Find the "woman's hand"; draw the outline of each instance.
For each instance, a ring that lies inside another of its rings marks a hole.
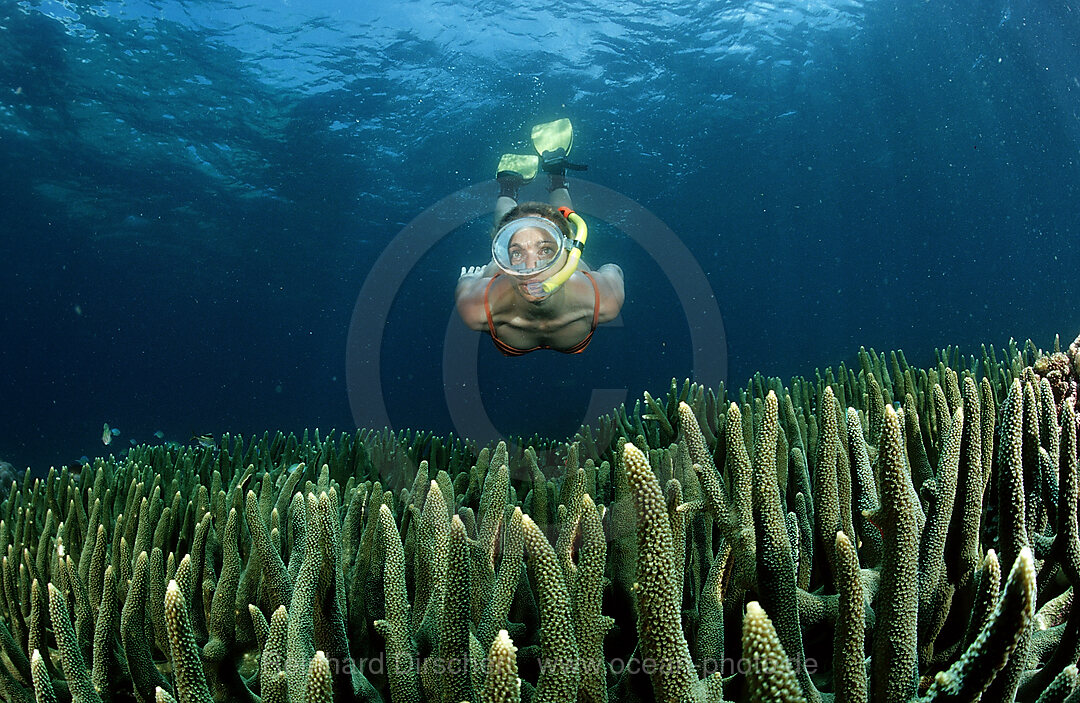
[[[484,266],[472,266],[470,267],[462,267],[460,276],[459,277],[459,282],[472,278],[479,278],[483,277]]]

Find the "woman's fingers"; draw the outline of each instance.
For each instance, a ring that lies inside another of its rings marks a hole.
[[[460,277],[463,277],[467,275],[478,275],[482,272],[482,267],[476,266],[471,266],[469,267],[462,267]]]

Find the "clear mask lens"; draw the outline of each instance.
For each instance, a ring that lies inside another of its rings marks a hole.
[[[492,243],[493,260],[507,274],[522,277],[531,276],[545,272],[559,262],[561,253],[565,247],[565,237],[554,224],[543,218],[532,216],[528,216],[513,220],[498,231]]]

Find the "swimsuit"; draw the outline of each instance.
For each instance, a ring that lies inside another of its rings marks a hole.
[[[484,292],[484,304],[490,336],[497,349],[505,356],[519,356],[542,349],[551,349],[550,345],[538,345],[529,349],[520,349],[512,346],[499,339],[496,334],[494,322],[488,301],[488,294],[493,283],[502,274],[496,274],[489,282]],[[600,299],[600,295],[597,283],[590,273],[582,271],[592,284],[595,296],[594,301],[594,310],[591,329],[587,336],[578,343],[567,349],[558,349],[561,353],[574,354],[582,353],[589,344],[598,324]]]

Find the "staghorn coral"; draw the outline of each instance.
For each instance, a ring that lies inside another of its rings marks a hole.
[[[747,605],[743,626],[743,652],[750,663],[748,667],[748,687],[752,703],[805,703],[795,672],[773,625],[765,612],[755,600]]]
[[[134,447],[124,458],[99,459],[77,476],[63,470],[17,478],[0,505],[0,700],[21,703],[384,701],[573,702],[868,701],[1042,701],[1076,699],[1080,620],[1073,594],[1080,585],[1076,387],[1080,368],[1080,337],[1067,352],[1042,353],[1031,343],[966,358],[948,349],[927,369],[910,366],[903,355],[861,351],[857,362],[785,384],[756,375],[740,392],[673,383],[666,394],[617,410],[567,443],[534,440],[486,448],[425,434],[362,430],[352,435],[223,437],[215,448]]]

